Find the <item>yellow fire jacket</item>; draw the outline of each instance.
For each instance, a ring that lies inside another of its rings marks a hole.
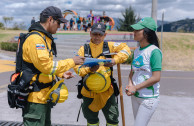
[[[69,59],[57,61],[53,61],[53,56],[52,51],[50,54],[48,49],[47,48],[46,43],[42,37],[46,37],[46,41],[49,49],[51,50],[51,44],[52,40],[48,37],[43,34],[45,33],[39,32],[41,35],[41,36],[34,34],[28,37],[24,43],[23,46],[23,60],[29,63],[33,63],[33,64],[41,73],[39,77],[39,82],[46,83],[52,82],[54,80],[55,76],[56,75],[60,77],[62,77],[63,73],[71,68],[75,66],[73,59]],[[29,102],[45,104],[46,102],[41,99],[45,98],[46,94],[49,90],[52,87],[48,87],[43,89],[38,92],[33,92],[29,94],[28,100]],[[32,79],[32,81],[35,81],[37,75],[35,75]]]
[[[113,88],[111,85],[108,90],[104,92],[100,93],[96,93],[87,90],[83,87],[81,92],[83,96],[90,98],[95,98],[89,107],[93,112],[98,111],[102,108],[103,108],[109,98],[113,93]],[[110,53],[118,53],[115,55],[111,57],[115,60],[116,64],[125,62],[131,54],[130,48],[125,44],[127,43],[122,43],[108,42],[108,46],[109,46]],[[95,44],[90,41],[89,46],[90,44],[91,52],[92,55],[94,59],[95,58],[102,53],[103,49],[103,44],[104,42],[99,43],[101,44]],[[89,67],[84,67],[80,68],[79,69],[80,65],[76,65],[74,68],[74,70],[79,76],[83,77],[89,73],[91,72]],[[102,66],[101,65],[97,71],[97,72],[104,73],[104,76],[111,76],[111,71],[109,67]],[[82,46],[79,50],[77,55],[84,56],[84,46]],[[105,57],[103,56],[101,56],[97,59],[105,59]],[[101,105],[96,105],[94,104],[98,103]],[[103,97],[100,96],[104,95],[103,96]]]

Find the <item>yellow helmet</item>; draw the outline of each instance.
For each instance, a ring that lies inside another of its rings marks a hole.
[[[110,87],[111,83],[110,77],[106,77],[102,74],[98,72],[94,72],[96,73],[91,73],[85,76],[83,82],[84,87],[88,90],[91,91],[98,93],[106,91],[109,87]]]
[[[68,90],[66,86],[63,82],[65,81],[63,79],[57,82],[56,83],[49,91],[46,95],[45,99],[44,97],[43,100],[47,100],[47,102],[52,102],[54,106],[55,105],[58,103],[63,103],[66,99],[67,101],[68,95]]]

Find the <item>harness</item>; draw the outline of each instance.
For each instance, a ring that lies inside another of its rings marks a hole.
[[[100,58],[98,57],[103,56],[107,58],[112,58],[111,55],[105,55],[110,53],[110,50],[108,46],[108,42],[104,42],[103,45],[103,50],[101,54],[96,57],[96,58]],[[113,72],[113,67],[110,67],[111,71],[111,75],[110,76],[112,85],[114,89],[115,96],[118,96],[119,95],[119,91],[116,80],[114,79],[112,74]],[[84,77],[81,77],[83,78],[79,81],[77,87],[78,85],[78,93],[77,98],[81,99],[82,97],[81,90],[83,86],[87,89],[90,89],[86,86]],[[91,55],[91,50],[90,45],[86,43],[85,45],[84,43],[84,57],[93,58],[92,53]]]
[[[27,88],[28,88],[27,86],[30,82],[32,78],[35,74],[37,74],[36,81],[33,82],[29,87],[29,93],[30,92],[36,92],[40,91],[40,90],[48,87],[53,85],[53,81],[49,83],[41,83],[37,80],[39,80],[39,76],[41,72],[36,68],[35,67],[32,63],[25,62],[23,59],[23,57],[21,57],[22,59],[22,70],[21,68],[22,76],[19,78],[21,78],[19,84],[19,86],[21,90]],[[45,36],[43,37],[37,32],[33,32],[29,33],[26,37],[26,38],[33,34],[36,34],[42,37],[44,40],[46,44],[47,50],[49,50],[49,55],[51,55],[52,49],[51,50],[48,48],[48,44],[47,44]],[[17,61],[16,63],[16,68],[17,66]]]
[[[28,37],[33,34],[36,34],[42,37],[44,40],[46,44],[47,50],[49,50],[49,54],[51,55],[51,51],[55,54],[56,54],[56,46],[53,47],[55,48],[53,51],[51,45],[51,50],[48,47],[46,40],[46,38],[41,36],[38,32],[32,32],[30,33],[26,33],[28,34],[22,33],[20,34],[18,42],[18,49],[16,55],[16,72],[11,75],[10,80],[11,84],[8,85],[7,94],[8,92],[7,98],[8,96],[8,103],[11,109],[12,108],[25,108],[27,101],[28,96],[30,92],[37,92],[41,90],[42,89],[46,88],[55,84],[55,80],[49,83],[41,83],[38,81],[41,72],[31,63],[29,63],[23,60],[23,55],[22,48],[24,43],[27,38]],[[37,74],[36,80],[30,84],[32,77]]]

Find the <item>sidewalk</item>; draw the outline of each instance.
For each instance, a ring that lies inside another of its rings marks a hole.
[[[160,95],[160,103],[149,124],[149,126],[193,126],[194,122],[193,118],[194,116],[194,109],[192,109],[194,104],[194,98],[181,97],[167,96],[162,95],[161,97]],[[76,98],[77,93],[75,92],[71,92],[70,91],[68,100],[66,102],[57,104],[52,110],[52,123],[55,124],[60,124],[60,126],[79,126],[86,125],[86,121],[83,116],[82,111],[80,114],[79,120],[77,123],[77,117],[81,102],[82,101]],[[0,102],[1,100],[0,109],[0,121],[11,121],[22,122],[21,111],[21,109],[13,109],[9,108],[7,101],[7,97],[6,92],[5,90],[4,92],[0,93]],[[124,94],[123,98],[124,100],[125,116],[126,126],[132,126],[134,121],[133,120],[132,110],[130,97]],[[100,111],[99,115],[100,121],[100,126],[105,126],[106,123],[103,115],[101,111]],[[120,122],[119,125],[122,126],[122,123],[121,112],[119,118]],[[120,108],[120,100],[119,102],[119,110]]]

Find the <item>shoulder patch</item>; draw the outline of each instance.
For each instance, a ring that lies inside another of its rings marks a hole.
[[[45,50],[45,45],[43,44],[36,44],[36,49],[39,50]]]
[[[115,42],[114,45],[114,46],[118,46],[122,43],[119,43]]]

